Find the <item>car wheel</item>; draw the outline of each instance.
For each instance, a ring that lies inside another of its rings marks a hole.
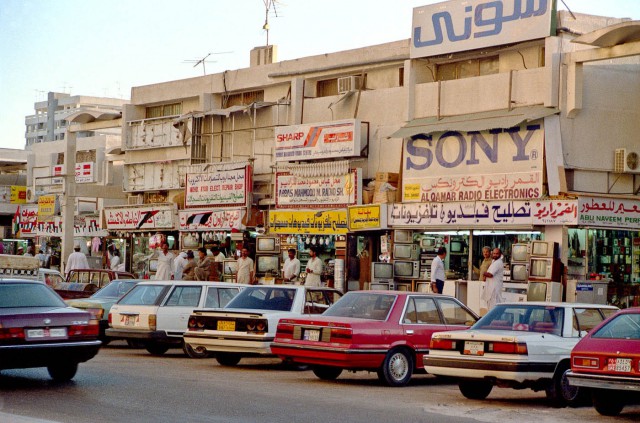
[[[229,367],[236,366],[239,362],[241,360],[241,356],[237,354],[229,353],[217,353],[216,355],[216,359],[217,361],[220,365]]]
[[[186,343],[183,342],[183,350],[186,355],[191,358],[204,358],[209,357],[209,352],[203,347],[202,346],[194,348],[190,345]]]
[[[550,384],[546,389],[546,394],[552,405],[557,408],[564,407],[568,405],[574,407],[580,405],[586,401],[586,390],[581,388],[570,385],[566,375],[570,369],[569,364],[567,363],[561,363],[558,368]]]
[[[155,355],[162,355],[168,351],[169,347],[170,346],[162,344],[156,343],[147,343],[146,345],[145,343],[145,348],[150,354]]]
[[[480,400],[484,400],[491,392],[494,385],[490,382],[485,380],[462,380],[458,382],[459,389],[463,396],[469,399]]]
[[[317,377],[322,380],[333,380],[337,379],[340,375],[342,373],[343,369],[337,367],[325,366],[314,366],[312,370]]]
[[[410,352],[405,349],[394,349],[388,352],[383,362],[382,367],[378,373],[378,376],[381,381],[389,386],[399,387],[404,386],[408,383],[412,376],[414,365],[413,358]]]
[[[606,416],[616,416],[620,414],[625,405],[625,401],[620,391],[599,389],[597,390],[593,390],[592,396],[594,409],[600,414]]]
[[[78,363],[67,363],[53,364],[48,366],[47,369],[50,376],[54,381],[59,382],[65,382],[70,381],[74,377],[77,372],[78,368]]]

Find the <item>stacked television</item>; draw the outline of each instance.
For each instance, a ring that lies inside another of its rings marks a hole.
[[[275,283],[275,279],[279,277],[280,273],[281,253],[281,239],[277,236],[258,236],[256,239],[256,252],[255,269],[256,277],[261,279],[262,283],[270,284]]]
[[[413,230],[405,229],[394,229],[393,261],[394,278],[398,280],[398,289],[409,287],[411,280],[419,279],[420,275],[420,248],[418,244],[414,243],[413,236]],[[405,283],[401,282],[405,279]]]
[[[527,301],[562,301],[563,291],[563,287],[561,282],[562,264],[559,258],[559,251],[558,244],[554,242],[540,241],[532,241],[530,247],[530,254],[528,274],[528,288]],[[513,269],[512,271],[512,280],[513,278]]]

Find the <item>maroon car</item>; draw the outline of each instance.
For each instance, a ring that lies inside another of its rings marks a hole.
[[[353,291],[348,293],[319,316],[311,316],[304,318],[286,318],[280,320],[271,350],[284,360],[311,365],[315,375],[321,379],[330,380],[337,378],[344,369],[376,371],[380,380],[390,386],[403,386],[408,383],[414,371],[423,369],[422,357],[427,350],[433,333],[442,331],[467,329],[478,320],[477,315],[453,297],[410,292],[388,291]]]
[[[567,375],[570,384],[574,386],[590,388],[592,392],[593,404],[596,410],[602,415],[613,416],[620,414],[626,404],[640,401],[640,308],[632,308],[620,311],[603,322],[576,344],[571,353],[571,370]]]
[[[88,298],[96,292],[109,284],[112,280],[119,279],[136,279],[136,276],[127,272],[115,271],[107,269],[74,269],[69,272],[66,282],[61,282],[54,286],[55,291],[64,299]]]
[[[99,330],[98,321],[93,319],[90,313],[67,306],[61,298],[49,287],[37,281],[17,280],[0,280],[0,369],[10,369],[46,367],[51,377],[57,381],[68,381],[75,376],[79,363],[88,361],[98,353],[101,343],[98,339]]]

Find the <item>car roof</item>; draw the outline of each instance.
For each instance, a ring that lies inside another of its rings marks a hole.
[[[144,280],[144,282],[139,282],[137,286],[153,285],[170,286],[192,286],[196,285],[209,286],[234,287],[238,286],[241,287],[247,287],[251,285],[229,282],[207,281],[179,281],[151,280]]]

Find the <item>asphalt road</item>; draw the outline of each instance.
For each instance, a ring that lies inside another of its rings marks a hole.
[[[214,359],[189,359],[176,349],[161,357],[150,356],[145,350],[128,349],[121,342],[102,349],[96,358],[81,365],[78,374],[72,382],[58,385],[50,380],[45,369],[3,370],[0,374],[0,423],[55,422],[214,422],[242,423],[273,422],[301,423],[350,422],[512,422],[516,423],[595,422],[635,422],[640,420],[640,406],[627,407],[619,418],[606,418],[599,415],[590,407],[555,409],[548,407],[543,393],[495,388],[486,401],[468,401],[458,392],[457,385],[426,375],[417,375],[406,388],[387,388],[379,383],[376,375],[364,372],[344,373],[334,382],[319,381],[312,372],[287,369],[276,359],[243,359],[237,368],[220,367]]]

